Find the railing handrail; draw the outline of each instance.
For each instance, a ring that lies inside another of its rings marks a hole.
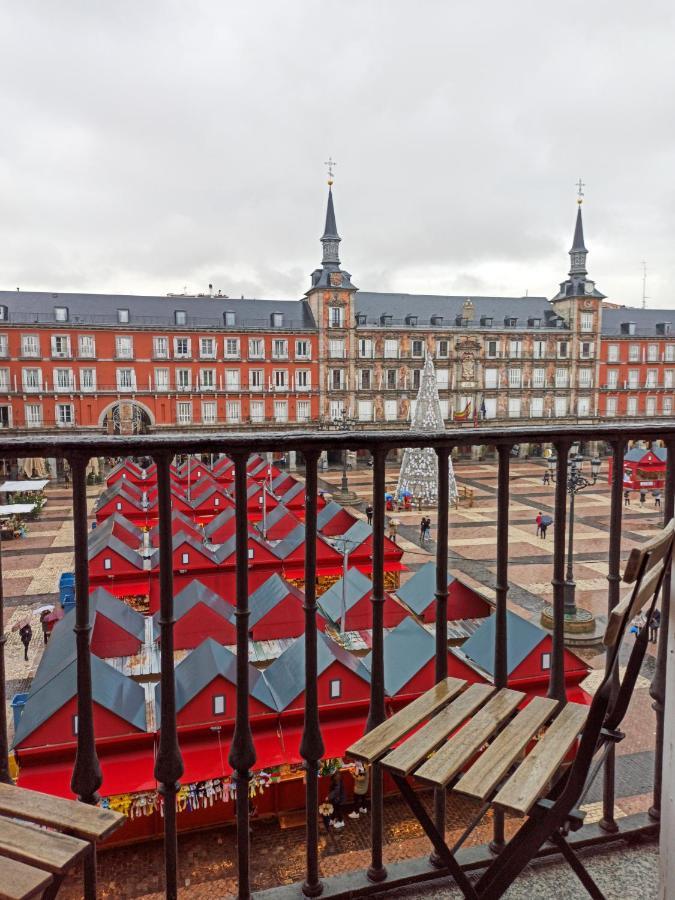
[[[360,430],[356,431],[320,430],[297,432],[271,431],[260,434],[248,431],[188,432],[184,433],[132,435],[105,435],[76,432],[59,433],[55,443],[55,433],[43,434],[22,433],[15,435],[0,436],[0,457],[51,456],[85,451],[91,455],[118,455],[131,454],[140,450],[148,454],[169,450],[175,453],[221,453],[249,451],[275,452],[282,446],[285,450],[322,449],[394,449],[406,447],[433,447],[516,444],[524,441],[546,443],[575,440],[662,439],[675,438],[675,418],[665,421],[604,424],[596,421],[586,424],[503,426],[454,427],[434,433],[411,430]]]

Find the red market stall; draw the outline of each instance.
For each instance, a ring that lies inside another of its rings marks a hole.
[[[647,450],[639,447],[634,447],[627,451],[624,457],[624,466],[623,483],[626,490],[646,491],[661,490],[665,489],[665,483],[667,463],[667,448],[653,447]],[[608,484],[612,482],[613,457],[610,457],[608,463]]]

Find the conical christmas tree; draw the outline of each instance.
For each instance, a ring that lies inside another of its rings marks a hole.
[[[437,453],[431,448],[405,448],[397,488],[397,495],[400,499],[407,492],[426,505],[436,505],[438,500],[438,484]],[[434,365],[430,355],[427,355],[413,416],[411,422],[411,430],[434,432],[443,431],[445,427],[441,410]],[[451,459],[449,459],[449,498],[451,502],[457,498],[457,488]]]

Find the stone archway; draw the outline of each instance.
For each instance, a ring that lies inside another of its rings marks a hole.
[[[137,402],[126,400],[120,400],[110,406],[103,414],[101,424],[108,434],[134,435],[148,433],[152,424],[152,420],[148,410]]]

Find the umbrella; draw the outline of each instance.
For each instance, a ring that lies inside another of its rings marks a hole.
[[[34,613],[39,615],[45,612],[51,613],[54,609],[54,605],[44,605],[34,610]]]
[[[402,489],[400,492],[400,496],[403,497],[413,497],[412,492],[406,489]]]
[[[541,519],[541,524],[548,526],[552,525],[553,521],[553,518],[549,515],[544,515]]]
[[[18,631],[26,625],[30,625],[30,618],[25,618],[20,620],[12,626],[11,632]]]
[[[64,617],[64,613],[63,609],[59,607],[45,617],[44,621],[48,623],[60,621]]]
[[[393,499],[393,495],[389,492],[385,492],[384,497],[385,500],[391,500]]]

